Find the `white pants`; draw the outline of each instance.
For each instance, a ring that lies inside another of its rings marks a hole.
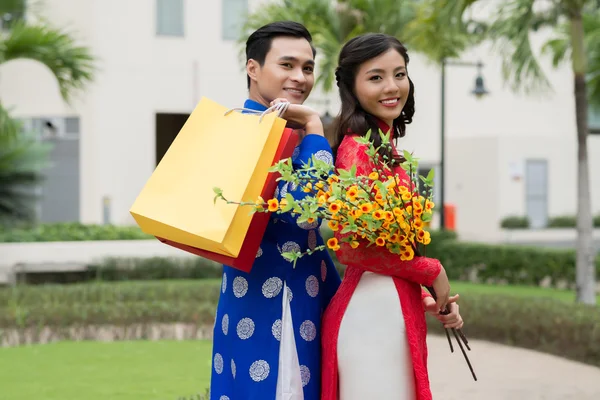
[[[398,293],[392,278],[365,271],[349,303],[341,324],[338,340],[337,356],[339,373],[339,400],[362,400],[367,399],[388,400],[415,400],[414,375],[404,320]]]
[[[276,392],[276,400],[304,400],[300,368],[295,339],[289,297],[288,285],[284,285],[282,315],[282,328],[279,359],[277,387]]]

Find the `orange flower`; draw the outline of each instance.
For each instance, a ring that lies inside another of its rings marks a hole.
[[[279,208],[279,203],[277,199],[270,199],[272,200],[268,200],[268,211],[270,212],[274,212],[278,210]]]
[[[390,234],[389,241],[392,243],[399,243],[399,235],[396,233],[395,233],[391,235]]]
[[[327,242],[327,246],[331,249],[335,251],[339,250],[340,247],[338,243],[338,239],[336,238],[330,238]]]
[[[357,241],[352,241],[350,244],[350,245],[352,249],[357,249],[355,248],[359,247],[359,242]]]
[[[379,174],[377,172],[373,172],[369,174],[369,179],[374,180],[380,179],[379,178]]]
[[[393,221],[394,221],[394,216],[391,212],[387,211],[385,213],[385,217],[386,221],[390,222]]]
[[[311,217],[310,216],[307,220],[308,223],[311,224],[315,222],[315,218]]]
[[[418,241],[422,243],[425,237],[425,231],[421,229],[417,231],[417,235],[416,236]]]
[[[378,237],[376,240],[376,245],[382,247],[380,246],[384,246],[386,243],[385,239],[381,237]]]

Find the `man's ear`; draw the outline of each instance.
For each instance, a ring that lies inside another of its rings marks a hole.
[[[246,68],[247,74],[250,78],[251,81],[257,81],[257,75],[260,71],[260,65],[257,61],[253,59],[249,59],[247,62]]]

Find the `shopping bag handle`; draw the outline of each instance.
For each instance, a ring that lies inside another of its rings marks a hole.
[[[262,111],[251,109],[241,107],[239,108],[233,108],[228,110],[223,114],[226,116],[232,112],[237,111],[241,111],[246,112],[251,114],[260,115],[259,122],[260,123],[265,115],[272,112],[277,112],[277,116],[280,117],[286,112],[290,104],[289,102],[282,102],[270,107],[266,111]]]

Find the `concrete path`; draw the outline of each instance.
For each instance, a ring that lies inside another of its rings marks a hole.
[[[579,363],[542,353],[475,340],[469,340],[472,351],[467,352],[479,380],[474,381],[462,354],[455,344],[455,352],[451,353],[445,336],[428,335],[430,379],[434,400],[600,400],[600,368]]]

